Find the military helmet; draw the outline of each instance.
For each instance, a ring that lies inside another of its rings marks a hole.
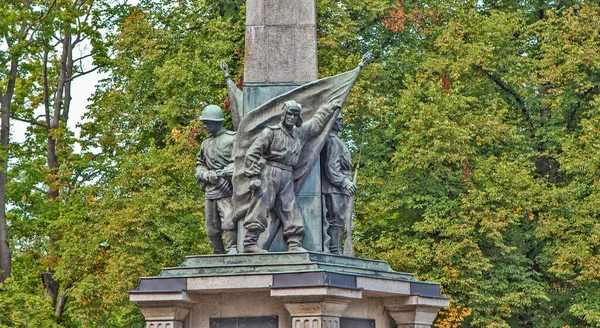
[[[224,118],[222,110],[219,106],[215,105],[209,105],[204,108],[200,117],[201,122],[202,121],[211,121],[220,122],[224,121]]]
[[[302,109],[302,105],[298,103],[294,100],[290,100],[285,102],[282,108],[281,121],[282,122],[284,121],[286,113],[300,114],[300,113]],[[302,119],[299,115],[296,123],[296,127],[300,127],[303,123]]]
[[[284,103],[283,110],[288,112],[297,114],[301,112],[302,108],[302,105],[298,103],[294,100],[289,100],[291,101],[287,101]]]

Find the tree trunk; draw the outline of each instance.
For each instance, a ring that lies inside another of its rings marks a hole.
[[[8,224],[6,214],[6,208],[7,194],[6,185],[8,181],[7,170],[8,172],[9,144],[10,114],[10,107],[15,88],[18,63],[17,59],[11,60],[11,66],[6,91],[3,95],[0,91],[1,120],[0,125],[0,271],[0,282],[4,282],[11,274],[11,251],[8,242]]]
[[[64,293],[63,293],[58,300],[58,302],[56,305],[55,311],[55,315],[57,318],[57,323],[60,323],[62,320],[62,315],[66,307],[67,299],[67,295]]]
[[[6,187],[7,182],[8,158],[9,125],[10,101],[8,98],[8,93],[2,97],[1,105],[0,142],[0,148],[2,152],[0,156],[0,272],[0,283],[5,281],[11,274],[11,251],[8,242],[8,227],[6,215],[6,198],[7,194]]]
[[[72,36],[70,32],[65,30],[61,56],[59,73],[53,105],[53,111],[50,110],[47,97],[49,93],[46,74],[47,74],[47,55],[44,56],[44,90],[46,113],[46,120],[49,124],[47,139],[47,166],[51,175],[48,179],[48,195],[50,200],[58,203],[60,194],[60,182],[59,171],[60,165],[57,151],[58,143],[62,140],[56,132],[60,132],[66,124],[68,119],[68,110],[70,105],[71,95],[71,80],[73,73],[73,51]],[[44,283],[46,287],[47,296],[51,297],[57,322],[61,322],[63,313],[67,303],[66,289],[59,297],[60,282],[54,279],[52,271],[44,273]],[[51,247],[53,247],[56,236],[50,236]]]
[[[51,301],[52,307],[55,307],[56,305],[58,294],[58,284],[53,278],[53,273],[51,272],[46,272],[42,274],[42,278],[45,288],[45,296],[51,298]]]

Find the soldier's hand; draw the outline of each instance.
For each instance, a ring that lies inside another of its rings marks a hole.
[[[233,166],[228,166],[221,170],[223,173],[223,177],[229,177],[233,175]]]
[[[354,195],[357,189],[356,184],[355,184],[351,181],[350,180],[346,180],[346,182],[343,187],[350,195]]]
[[[207,172],[208,177],[207,175],[208,180],[211,184],[215,184],[217,183],[219,178],[217,174],[217,172],[213,171],[209,171],[211,172]]]
[[[249,169],[245,170],[250,173],[251,176],[257,175],[261,173],[262,169],[258,162],[254,162]]]
[[[195,172],[195,179],[199,182],[203,180],[202,177],[202,171],[197,169]]]
[[[223,72],[225,76],[225,78],[228,78],[229,76],[228,70],[228,66],[226,62],[223,60],[221,60],[220,64],[220,68]]]
[[[337,110],[338,109],[342,108],[342,102],[339,100],[334,100],[329,104],[333,107],[332,108]]]
[[[260,179],[252,179],[249,184],[249,190],[252,191],[253,191],[259,188],[262,184]]]

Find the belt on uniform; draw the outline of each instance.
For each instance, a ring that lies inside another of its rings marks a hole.
[[[266,161],[265,164],[271,166],[279,168],[283,170],[290,171],[292,171],[292,167],[281,163],[270,161]]]

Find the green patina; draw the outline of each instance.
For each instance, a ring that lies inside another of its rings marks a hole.
[[[220,276],[247,274],[271,274],[317,272],[325,272],[392,280],[411,281],[416,281],[413,274],[397,272],[392,270],[388,263],[384,261],[372,260],[313,252],[292,253],[272,252],[273,253],[255,254],[225,255],[195,256],[188,256],[180,266],[172,268],[165,268],[159,276],[164,278],[187,277]]]

